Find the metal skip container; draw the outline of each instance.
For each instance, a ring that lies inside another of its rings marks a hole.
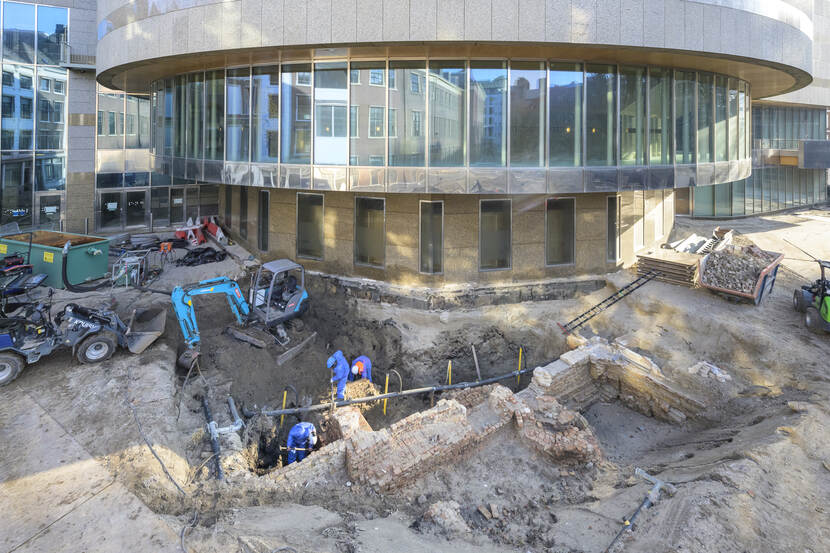
[[[35,231],[31,233],[25,232],[0,238],[0,257],[20,253],[33,267],[33,272],[48,274],[44,284],[56,288],[64,288],[61,275],[63,256],[63,248],[67,241],[72,242],[67,257],[68,278],[71,283],[82,283],[102,278],[106,275],[109,269],[109,241],[105,238],[95,236],[51,231]],[[29,252],[30,243],[31,236],[31,252]]]

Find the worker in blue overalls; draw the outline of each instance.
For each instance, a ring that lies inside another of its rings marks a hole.
[[[313,449],[317,442],[317,436],[315,427],[312,423],[304,422],[300,422],[292,427],[289,433],[286,444],[288,451],[286,465],[303,460],[308,453]]]
[[[370,359],[366,355],[361,355],[354,360],[351,365],[351,372],[348,378],[350,382],[362,378],[369,380],[371,383],[371,370],[372,364]]]
[[[345,399],[345,392],[346,384],[350,371],[350,367],[341,350],[337,350],[327,361],[327,368],[332,369],[333,371],[333,375],[331,379],[331,383],[337,383],[337,399],[341,400]]]

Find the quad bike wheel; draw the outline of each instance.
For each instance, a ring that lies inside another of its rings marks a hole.
[[[108,332],[101,332],[87,337],[81,342],[76,351],[77,359],[82,363],[98,363],[109,359],[114,353],[117,347],[117,342],[114,336]]]
[[[805,313],[805,324],[809,330],[815,333],[821,333],[822,327],[822,321],[819,313],[817,308],[813,306],[807,306]]]
[[[804,295],[801,290],[795,290],[793,296],[793,307],[796,312],[805,313],[807,306],[807,304],[804,298]]]
[[[3,352],[5,353],[0,353],[0,387],[8,385],[17,378],[25,366],[24,360],[16,354]]]

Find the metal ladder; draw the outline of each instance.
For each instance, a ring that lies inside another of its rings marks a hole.
[[[579,328],[591,319],[600,313],[606,310],[647,283],[661,275],[659,271],[652,270],[631,282],[614,293],[564,325],[557,323],[560,328],[565,334],[569,334],[574,330]]]

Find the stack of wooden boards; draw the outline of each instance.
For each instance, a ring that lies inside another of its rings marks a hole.
[[[697,282],[698,264],[699,255],[666,249],[658,249],[638,256],[637,271],[639,277],[653,271],[657,271],[661,273],[656,280],[669,283],[691,287],[695,287]]]

